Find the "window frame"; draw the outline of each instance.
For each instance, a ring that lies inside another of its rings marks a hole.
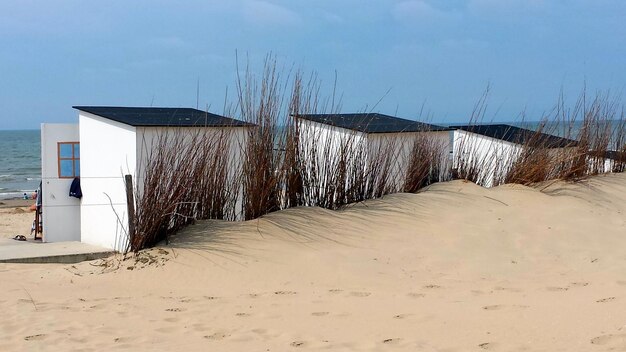
[[[70,141],[68,142],[57,142],[57,157],[58,177],[61,179],[72,179],[80,176],[80,170],[76,170],[75,165],[76,167],[76,161],[80,161],[80,155],[76,158],[75,151],[75,146],[81,143],[77,141]],[[65,161],[70,159],[72,162],[72,176],[63,176],[61,172],[61,161]],[[66,157],[61,157],[61,145],[71,145],[72,155],[70,158]]]

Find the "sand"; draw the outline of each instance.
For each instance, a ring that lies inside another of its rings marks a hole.
[[[0,351],[100,351],[107,350],[150,351],[267,351],[314,350],[367,351],[591,351],[626,350],[626,173],[593,178],[584,184],[557,183],[536,188],[509,185],[487,190],[461,180],[437,185],[419,194],[397,194],[335,212],[314,208],[290,209],[244,223],[205,222],[194,225],[165,245],[124,261],[113,259],[70,265],[32,265],[0,264]]]
[[[0,200],[0,239],[7,238],[12,238],[18,235],[23,235],[30,239],[34,239],[29,235],[34,219],[35,213],[28,208],[35,202],[32,200],[12,199],[10,200]]]

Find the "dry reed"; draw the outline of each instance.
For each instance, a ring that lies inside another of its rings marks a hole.
[[[169,234],[173,233],[199,219],[219,219],[234,220],[237,189],[233,182],[235,175],[228,169],[236,169],[236,163],[230,154],[232,129],[201,128],[159,129],[142,138],[142,154],[144,158],[139,167],[135,193],[136,201],[135,232],[129,239],[129,250],[135,252],[167,239]]]
[[[176,132],[163,132],[143,142],[144,160],[137,174],[135,235],[130,238],[129,250],[136,251],[153,245],[198,219],[249,220],[277,210],[300,206],[316,206],[336,210],[350,204],[398,192],[416,192],[432,183],[457,178],[465,179],[483,186],[494,186],[505,183],[529,184],[556,179],[578,181],[596,173],[624,171],[626,164],[626,125],[623,112],[618,116],[618,104],[604,96],[598,96],[588,105],[584,93],[571,110],[567,109],[562,97],[555,109],[535,127],[518,136],[514,147],[484,139],[467,138],[468,131],[457,131],[452,145],[427,131],[398,134],[375,134],[369,137],[360,132],[329,126],[322,128],[297,116],[338,111],[340,103],[335,103],[334,95],[321,104],[319,82],[314,74],[305,81],[301,72],[284,74],[277,67],[275,57],[267,56],[261,77],[256,79],[248,66],[237,77],[237,101],[227,113],[255,126],[242,129],[182,129]],[[486,115],[488,90],[473,109],[469,125],[480,124]],[[554,134],[562,137],[567,143],[555,144]]]

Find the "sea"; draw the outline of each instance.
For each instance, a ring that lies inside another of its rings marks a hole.
[[[41,180],[41,135],[40,130],[0,130],[0,199],[20,198],[25,193],[30,194],[38,188]]]

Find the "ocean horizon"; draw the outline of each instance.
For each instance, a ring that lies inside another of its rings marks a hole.
[[[0,199],[8,199],[21,197],[25,193],[29,194],[33,192],[37,189],[41,180],[41,158],[40,129],[33,129],[31,130],[0,130]]]

